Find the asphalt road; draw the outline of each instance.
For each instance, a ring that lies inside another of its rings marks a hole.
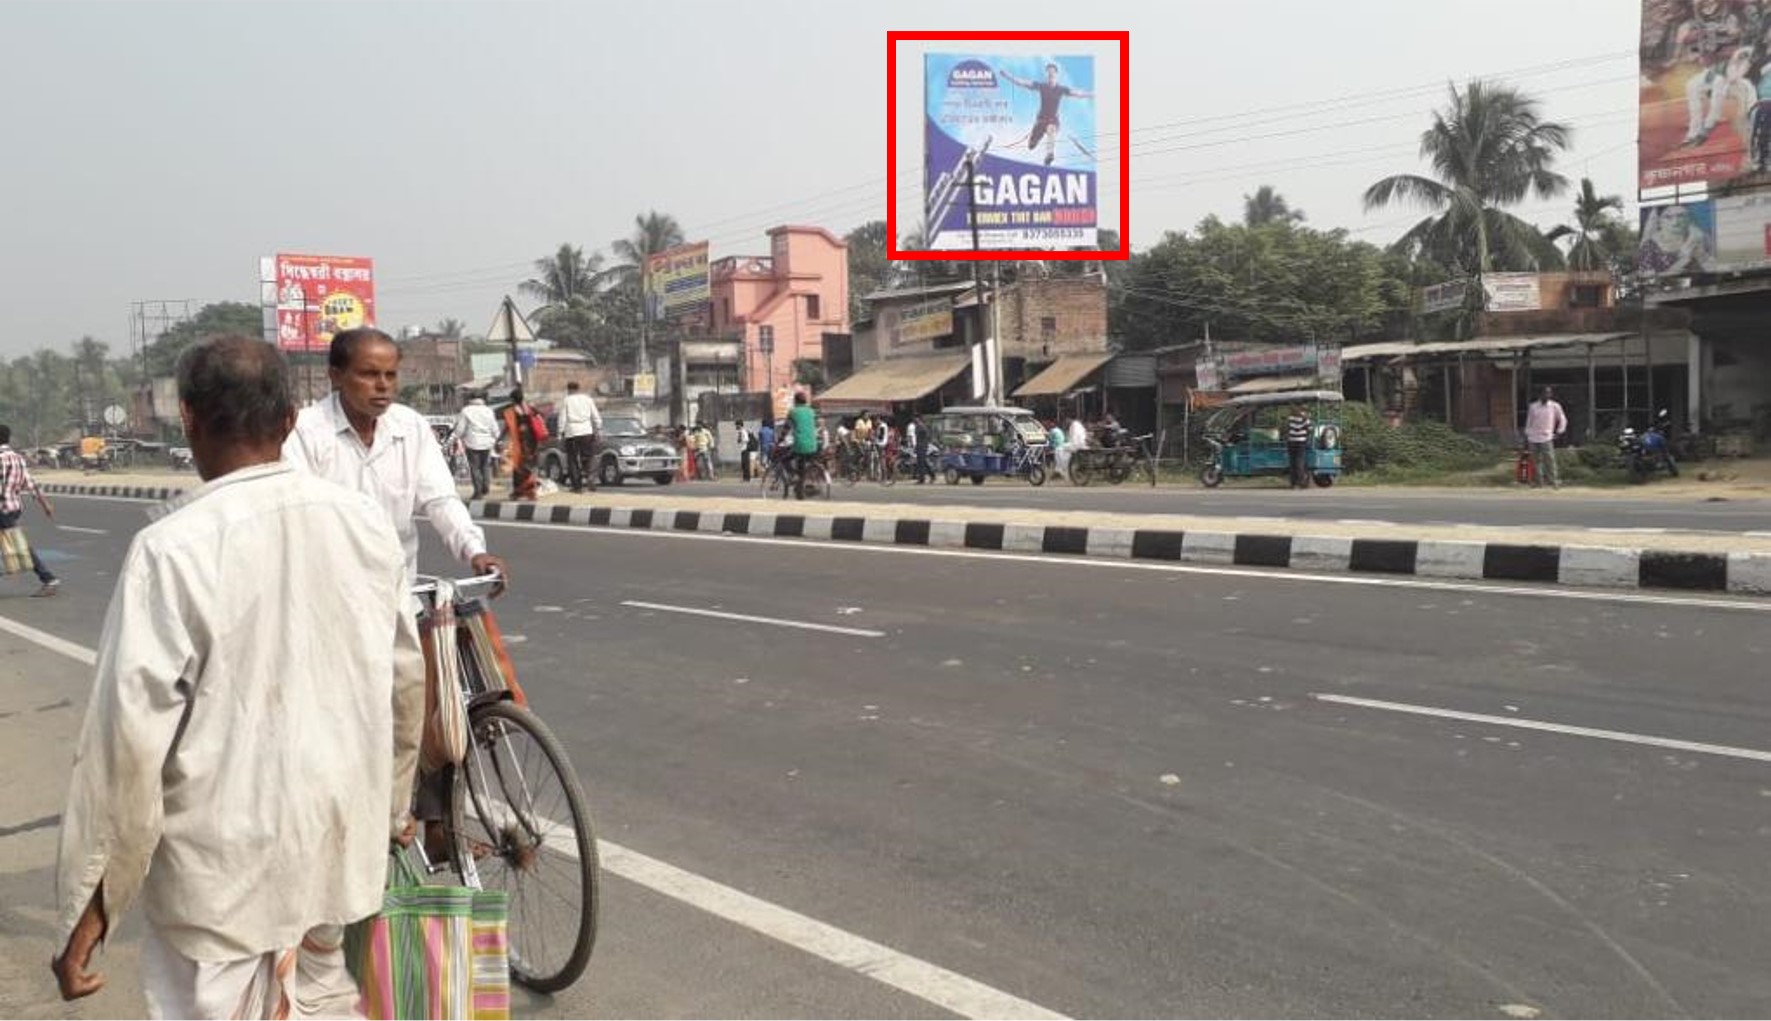
[[[1307,577],[671,535],[493,526],[493,547],[512,561],[517,588],[498,608],[532,702],[558,732],[590,786],[601,837],[1040,1006],[1072,1016],[1759,1016],[1771,996],[1763,954],[1771,903],[1771,692],[1763,685],[1769,603],[1708,604],[1601,594],[1510,594],[1483,587]],[[584,982],[552,1002],[519,1000],[518,1013],[566,1016],[950,1016],[920,998],[626,880],[609,878],[598,953]],[[63,522],[95,532],[34,532],[68,582],[59,600],[24,600],[25,581],[5,581],[0,614],[91,646],[116,563],[142,505],[64,498]],[[663,606],[881,632],[875,637],[684,614]],[[1419,714],[1472,713],[1515,724]]]
[[[1143,485],[1073,487],[1056,480],[1036,489],[1019,480],[991,479],[982,486],[898,483],[890,488],[867,482],[835,489],[836,500],[1097,511],[1104,512],[1273,517],[1308,520],[1370,520],[1418,524],[1485,525],[1740,532],[1771,531],[1771,500],[1643,499],[1620,493],[1598,496],[1525,489],[1416,492],[1394,487],[1374,490],[1351,487],[1294,492],[1265,480],[1227,484],[1218,490]],[[724,479],[716,483],[676,483],[664,488],[645,481],[625,483],[624,489],[639,493],[665,493],[678,498],[755,496],[758,487]]]

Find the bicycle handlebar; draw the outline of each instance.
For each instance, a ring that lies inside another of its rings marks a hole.
[[[493,571],[483,575],[451,580],[458,598],[470,595],[473,590],[482,588],[490,589],[502,584],[504,579],[500,572]],[[439,579],[435,576],[420,575],[418,582],[412,589],[413,596],[433,595],[437,592]]]

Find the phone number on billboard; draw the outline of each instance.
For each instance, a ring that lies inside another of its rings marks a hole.
[[[1088,232],[1081,229],[1059,229],[1025,229],[1017,232],[1017,236],[1022,240],[1035,241],[1083,241],[1088,240]]]

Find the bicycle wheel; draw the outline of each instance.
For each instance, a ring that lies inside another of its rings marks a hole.
[[[509,955],[513,979],[536,992],[553,993],[572,985],[584,972],[594,947],[599,901],[596,841],[582,788],[561,746],[542,721],[527,709],[510,701],[483,704],[470,712],[471,743],[452,793],[451,818],[456,870],[464,876],[477,871],[482,888],[509,894]]]

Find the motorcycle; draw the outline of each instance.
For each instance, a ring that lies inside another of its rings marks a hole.
[[[1664,470],[1669,477],[1677,477],[1679,472],[1671,447],[1671,421],[1667,412],[1663,410],[1657,414],[1653,423],[1640,435],[1632,428],[1625,428],[1619,436],[1619,449],[1633,482],[1642,483],[1654,475]]]

